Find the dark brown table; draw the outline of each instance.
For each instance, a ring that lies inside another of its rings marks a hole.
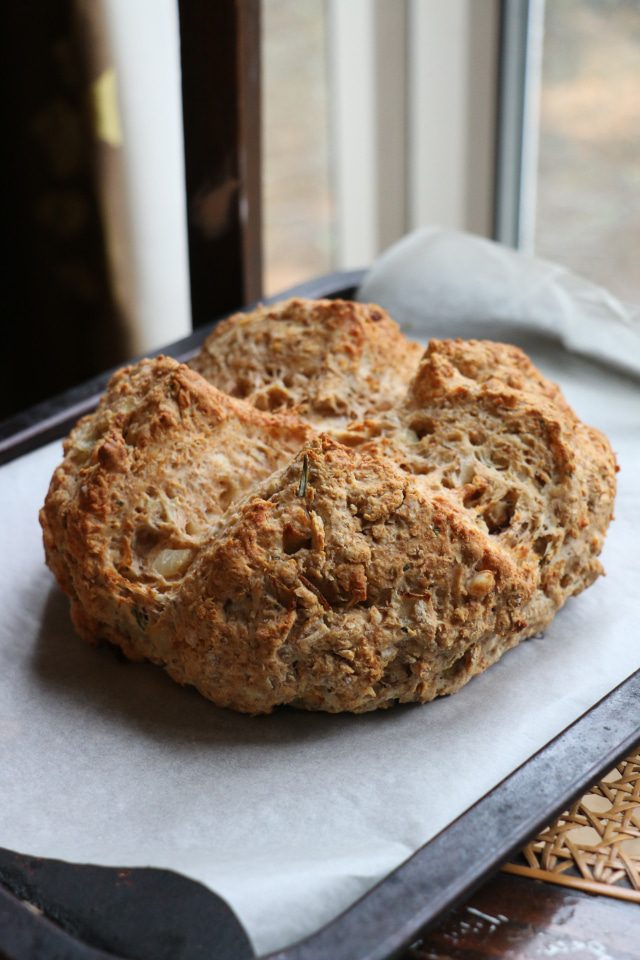
[[[487,883],[463,905],[449,912],[441,923],[406,953],[403,960],[477,960],[481,958],[509,960],[540,960],[545,957],[566,960],[637,960],[640,956],[640,905],[563,888],[552,884],[499,873]]]

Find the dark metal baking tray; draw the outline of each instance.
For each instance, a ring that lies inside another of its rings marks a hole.
[[[586,789],[640,743],[640,673],[639,669],[567,728],[329,924],[302,941],[268,955],[268,960],[390,960],[427,929],[443,912],[465,898],[538,831],[572,803]],[[121,915],[115,911],[110,926],[102,920],[100,931],[88,921],[82,923],[76,918],[104,881],[104,869],[84,868],[82,885],[76,883],[65,922],[60,921],[60,912],[48,911],[46,894],[40,897],[45,916],[25,908],[21,898],[37,904],[37,881],[27,890],[25,878],[36,876],[39,860],[7,854],[18,867],[6,872],[0,856],[0,955],[16,960],[87,960],[130,957],[158,960],[157,947],[145,948],[140,923],[123,927]],[[0,424],[0,463],[8,461],[65,434],[76,418],[94,408],[109,376],[109,372]],[[238,939],[220,937],[225,921],[226,906],[211,894],[210,937],[205,937],[203,952],[189,952],[189,946],[172,948],[172,960],[190,960],[198,955],[213,960],[237,960],[250,955],[239,931]],[[280,296],[350,297],[364,275],[358,271],[330,275],[285,292]],[[191,883],[167,871],[140,870],[129,872],[144,879],[145,910],[169,897],[176,883]],[[193,922],[195,901],[186,896],[172,900],[172,922],[178,944],[180,931]],[[201,330],[161,351],[182,360],[192,355],[212,327]],[[203,895],[200,885],[192,884],[196,900]],[[149,886],[148,874],[156,875]]]

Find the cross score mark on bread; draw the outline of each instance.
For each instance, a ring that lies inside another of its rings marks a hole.
[[[233,317],[218,326],[188,367],[163,356],[117,372],[96,412],[81,420],[66,441],[64,462],[55,471],[41,516],[47,561],[70,600],[74,626],[85,640],[116,643],[128,657],[159,662],[177,682],[192,684],[218,705],[265,714],[281,703],[313,710],[360,712],[452,693],[522,639],[543,630],[569,596],[578,594],[602,572],[598,557],[613,509],[616,465],[606,437],[579,421],[556,386],[544,379],[519,348],[483,341],[432,341],[426,351],[408,340],[380,307],[346,302],[294,300]]]

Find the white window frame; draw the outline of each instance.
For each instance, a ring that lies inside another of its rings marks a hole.
[[[500,62],[501,66],[500,83],[496,185],[496,204],[495,239],[529,253],[533,252],[534,244],[539,130],[545,0],[502,0],[502,13]]]
[[[513,0],[331,0],[327,0],[331,88],[330,102],[333,143],[333,175],[336,204],[336,267],[350,269],[371,263],[377,253],[410,230],[429,223],[494,236],[496,225],[498,127],[501,121],[499,75],[503,11]]]

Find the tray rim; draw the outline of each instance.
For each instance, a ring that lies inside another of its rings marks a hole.
[[[298,942],[264,955],[261,960],[391,960],[448,910],[467,897],[514,853],[640,743],[640,672],[639,668],[535,753],[329,923]],[[0,466],[65,435],[75,420],[94,409],[113,370],[109,370],[80,385],[40,403],[0,423]],[[366,272],[362,270],[335,272],[295,286],[259,302],[268,304],[293,296],[336,299],[353,297]],[[147,355],[165,354],[182,360],[190,358],[222,316],[186,337]],[[257,304],[242,307],[244,313]]]

